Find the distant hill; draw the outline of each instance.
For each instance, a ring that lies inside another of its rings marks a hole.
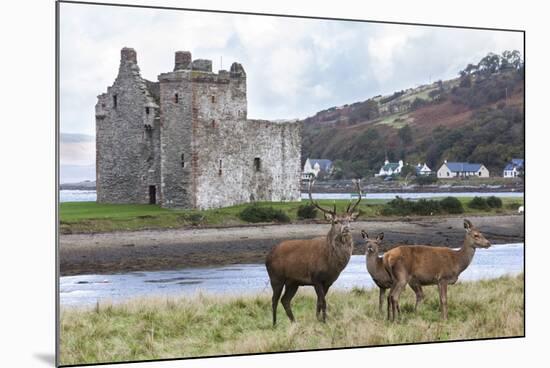
[[[461,71],[458,78],[396,92],[387,96],[376,96],[364,101],[324,110],[304,120],[302,151],[303,159],[310,157],[326,158],[335,161],[335,178],[369,176],[378,171],[386,156],[395,161],[401,159],[412,164],[427,162],[432,169],[437,169],[444,160],[482,162],[491,171],[491,175],[500,175],[506,162],[513,157],[524,157],[524,66],[518,52],[506,52],[501,55],[489,54],[476,65],[471,64]]]

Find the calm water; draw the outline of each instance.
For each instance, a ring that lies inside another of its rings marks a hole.
[[[87,202],[91,201],[95,202],[97,198],[96,191],[94,190],[60,190],[59,194],[59,198],[60,202]]]
[[[437,192],[439,193],[432,192],[430,193],[367,193],[365,198],[372,199],[392,199],[396,196],[403,198],[417,199],[422,198],[431,198],[452,196],[455,197],[471,197],[478,196],[485,197],[489,196],[506,197],[523,198],[524,192],[469,192]],[[60,190],[60,202],[71,202],[92,201],[96,201],[96,190]],[[356,194],[348,193],[313,193],[312,195],[314,199],[342,199],[346,200],[352,198]],[[308,193],[302,193],[302,199],[308,199]]]
[[[103,300],[118,302],[137,297],[152,296],[158,297],[191,295],[201,292],[209,294],[250,294],[271,291],[264,264],[244,264],[220,267],[186,269],[167,271],[145,272],[135,272],[111,275],[85,275],[60,277],[60,303],[65,306],[89,306]],[[493,245],[490,249],[481,249],[477,251],[472,263],[461,275],[459,280],[474,280],[498,277],[504,275],[513,275],[523,272],[523,243]],[[374,287],[373,282],[365,267],[365,256],[354,255],[332,288],[349,289],[353,287]]]
[[[486,197],[493,196],[500,197],[523,198],[524,194],[523,192],[435,192],[417,193],[413,192],[409,193],[369,193],[363,194],[363,198],[372,199],[393,199],[397,196],[406,199],[435,198],[441,198],[450,196],[453,197],[473,197],[477,196],[482,197]],[[312,197],[315,199],[341,199],[346,200],[358,197],[356,193],[312,193]],[[308,193],[301,193],[301,199],[308,199],[309,197]]]

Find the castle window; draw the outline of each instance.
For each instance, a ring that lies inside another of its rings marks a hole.
[[[212,128],[215,128],[216,124],[215,126],[215,120],[212,120],[211,123]]]
[[[261,167],[261,161],[259,157],[255,157],[257,158],[254,158],[254,165],[255,171],[260,171]]]
[[[175,104],[176,103],[180,102],[179,101],[179,96],[177,92],[174,97]]]
[[[183,153],[181,155],[181,167],[184,168],[185,166],[185,157]]]
[[[150,108],[149,107],[145,107],[145,111],[148,116],[150,112]]]
[[[215,103],[215,96],[211,96],[211,102],[214,103]]]
[[[222,160],[219,160],[219,168],[218,175],[220,175],[221,177],[222,173]]]
[[[117,108],[117,95],[115,95],[117,94],[113,95],[113,104],[114,108]]]

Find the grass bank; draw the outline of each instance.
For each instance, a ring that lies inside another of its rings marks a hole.
[[[402,320],[398,323],[389,323],[378,312],[378,292],[374,289],[355,289],[349,292],[331,291],[328,296],[328,317],[326,325],[315,320],[315,298],[312,291],[302,288],[293,301],[293,309],[298,323],[290,324],[280,305],[278,313],[279,323],[274,329],[271,324],[270,297],[268,293],[246,297],[219,297],[198,295],[190,298],[166,299],[144,299],[116,305],[103,304],[91,309],[64,309],[61,313],[61,331],[60,358],[62,364],[74,364],[200,356],[331,348],[350,346],[366,346],[433,341],[442,341],[512,336],[522,336],[524,332],[524,275],[481,281],[459,283],[448,288],[449,319],[445,322],[439,319],[437,287],[425,287],[426,298],[418,313],[413,314],[414,294],[408,289],[401,296]]]
[[[194,226],[236,226],[248,224],[239,217],[239,213],[249,205],[245,204],[222,208],[201,211],[191,210],[180,210],[166,209],[156,205],[101,204],[94,202],[66,202],[60,204],[60,230],[62,234],[142,230],[147,229],[167,229]],[[489,215],[515,213],[518,206],[523,205],[523,200],[518,198],[502,198],[503,207],[499,209],[491,209],[486,211],[471,209],[466,205],[472,198],[464,197],[458,199],[462,202],[466,215]],[[365,219],[371,218],[384,219],[380,211],[389,200],[373,199],[362,200],[358,208],[361,212],[360,218]],[[298,221],[297,212],[300,206],[308,203],[308,201],[300,202],[259,202],[259,206],[270,206],[287,214],[292,222]],[[345,200],[319,200],[320,205],[330,209],[335,202],[338,211],[344,211],[349,202]],[[322,214],[317,212],[317,219],[322,219]]]

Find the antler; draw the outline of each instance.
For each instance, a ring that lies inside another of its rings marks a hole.
[[[348,205],[346,212],[349,214],[353,213],[353,212],[361,200],[362,197],[361,196],[360,179],[356,179],[358,180],[354,180],[354,182],[356,185],[359,196],[358,201],[354,204],[352,208],[350,210],[351,202]]]
[[[317,208],[325,213],[331,214],[331,215],[335,216],[336,214],[336,204],[334,204],[334,209],[333,211],[327,210],[321,207],[313,200],[311,190],[314,183],[314,180],[310,180],[309,183],[309,198],[312,204]]]

